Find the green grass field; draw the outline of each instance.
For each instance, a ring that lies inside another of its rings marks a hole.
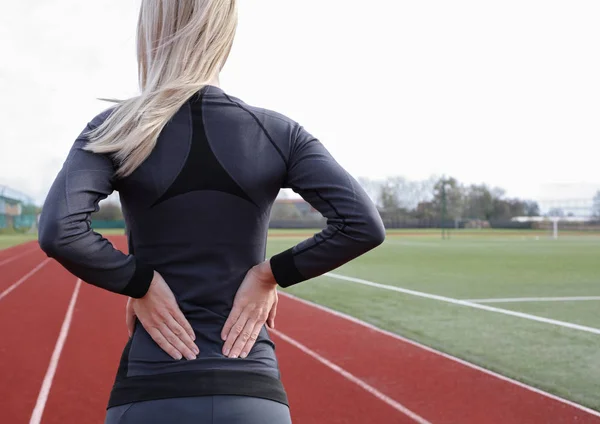
[[[24,243],[33,240],[37,240],[37,234],[9,234],[11,235],[0,234],[0,250],[16,245]]]
[[[568,399],[600,410],[600,335],[450,303],[368,286],[324,276],[287,289],[291,293],[351,315],[385,329]],[[546,231],[500,231],[480,230],[453,232],[450,240],[442,240],[439,231],[408,231],[390,231],[385,243],[375,250],[334,271],[338,274],[454,299],[484,299],[542,297],[600,296],[600,237],[592,235],[579,236],[564,234],[557,240],[552,240]],[[600,300],[543,302],[539,301],[494,303],[490,306],[600,329]],[[270,232],[268,254],[272,255],[293,245],[313,233],[306,230],[275,230]],[[30,235],[20,236],[0,236],[0,249],[36,238]],[[123,230],[103,231],[104,235],[123,234]]]
[[[321,277],[287,289],[290,293],[357,317],[375,325],[534,386],[593,408],[600,409],[600,335],[487,311],[367,286],[328,277]],[[438,232],[407,232],[392,232],[381,247],[334,271],[338,274],[456,299],[472,299],[575,296],[600,296],[600,237],[588,236],[581,237],[567,236],[556,241],[549,238],[547,232],[506,232],[495,231],[455,233],[450,240],[441,240]],[[492,306],[600,329],[600,300],[581,301],[492,303]],[[270,238],[268,253],[273,254],[298,242],[301,237],[285,237],[281,231]]]

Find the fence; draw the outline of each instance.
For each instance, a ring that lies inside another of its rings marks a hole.
[[[533,229],[534,225],[529,222],[516,222],[508,220],[490,220],[490,221],[475,219],[463,219],[453,220],[447,219],[442,222],[440,219],[421,219],[406,217],[408,218],[394,218],[382,216],[384,224],[387,229],[467,229],[482,229],[486,228],[497,229]]]
[[[31,198],[17,191],[4,186],[0,186],[0,233],[23,232],[30,230],[34,231],[37,225],[37,220],[38,210]]]
[[[94,230],[107,229],[125,229],[125,224],[124,220],[104,220],[92,219],[92,225],[91,225]]]

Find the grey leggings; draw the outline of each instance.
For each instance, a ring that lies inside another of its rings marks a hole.
[[[291,424],[289,408],[285,405],[274,401],[258,398],[239,396],[204,396],[200,397],[174,398],[167,399],[137,402],[109,408],[106,417],[105,424],[232,424]]]

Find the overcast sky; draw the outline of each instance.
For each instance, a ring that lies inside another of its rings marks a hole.
[[[467,183],[484,183],[505,188],[508,195],[532,198],[549,197],[589,197],[600,187],[600,1],[517,0],[492,1],[316,0],[241,0],[239,29],[233,51],[221,79],[223,89],[253,105],[274,109],[291,117],[311,131],[354,176],[378,178],[398,174],[414,180],[445,173]],[[32,0],[4,2],[0,5],[0,183],[26,192],[41,202],[76,136],[90,119],[107,106],[95,97],[124,97],[136,94],[135,29],[139,1],[111,0]]]

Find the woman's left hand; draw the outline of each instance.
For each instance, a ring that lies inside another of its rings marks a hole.
[[[273,275],[269,261],[265,261],[249,270],[238,290],[234,300],[233,307],[223,328],[221,336],[225,343],[223,347],[223,354],[231,358],[245,358],[249,353],[257,339],[261,329],[266,322],[269,327],[274,328],[274,323],[278,301],[277,284]]]

